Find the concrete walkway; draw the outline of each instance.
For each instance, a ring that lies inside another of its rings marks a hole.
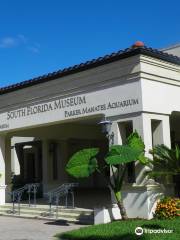
[[[57,239],[52,237],[57,233],[68,231],[82,227],[84,226],[80,225],[68,224],[65,222],[50,222],[42,220],[24,219],[20,218],[6,217],[0,216],[0,240],[48,240]]]

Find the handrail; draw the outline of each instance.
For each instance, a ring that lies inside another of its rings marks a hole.
[[[18,212],[20,216],[20,204],[23,192],[24,193],[27,189],[29,204],[29,208],[31,204],[31,193],[33,193],[34,197],[34,205],[36,205],[36,196],[37,190],[40,185],[39,183],[28,183],[30,184],[25,184],[24,186],[14,190],[10,193],[12,197],[13,209],[13,214],[15,214],[15,204],[17,201],[18,205]]]
[[[48,192],[47,194],[49,198],[49,209],[50,217],[52,214],[52,206],[53,202],[55,202],[56,208],[56,217],[58,217],[58,210],[59,202],[61,197],[65,197],[65,203],[66,209],[68,206],[68,195],[70,192],[72,199],[72,206],[74,209],[74,195],[73,188],[78,186],[80,184],[76,183],[65,183],[60,186]]]
[[[24,186],[13,191],[12,191],[11,195],[12,195],[13,211],[13,214],[15,214],[15,202],[19,203],[18,204],[18,212],[20,216],[20,203],[22,196],[23,192],[27,189],[27,185],[24,185]]]
[[[40,186],[40,183],[29,183],[31,184],[26,184],[27,186],[28,197],[29,203],[29,208],[31,204],[31,193],[33,193],[34,199],[34,206],[36,206],[36,195],[37,191]]]

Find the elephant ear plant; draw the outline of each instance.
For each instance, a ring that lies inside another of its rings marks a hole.
[[[144,144],[142,140],[139,136],[137,132],[133,132],[128,138],[126,144],[122,145],[114,145],[110,146],[107,154],[103,157],[104,165],[98,164],[99,160],[99,148],[90,148],[81,150],[75,153],[70,159],[66,167],[66,170],[68,174],[76,178],[86,178],[93,174],[94,172],[98,172],[106,182],[111,191],[113,192],[118,206],[123,220],[126,220],[128,217],[123,203],[122,196],[122,190],[123,182],[127,169],[127,164],[131,162],[138,161],[143,164],[147,164],[148,160],[144,155]],[[107,168],[111,169],[111,177],[109,177],[104,173]]]

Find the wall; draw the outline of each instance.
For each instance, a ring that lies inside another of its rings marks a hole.
[[[124,201],[124,205],[128,216],[130,218],[135,218],[152,219],[153,217],[153,213],[154,213],[157,202],[164,194],[164,193],[163,189],[161,185],[151,185],[147,186],[132,186],[126,186],[126,187],[122,192],[123,197]],[[120,211],[116,204],[115,204],[111,207],[107,208],[103,207],[99,208],[95,208],[94,216],[94,220],[95,224],[98,224],[107,223],[112,221],[121,219],[121,216]]]
[[[180,111],[180,103],[179,99],[180,93],[180,86],[176,86],[168,84],[152,81],[150,81],[143,79],[141,81],[143,105],[143,111],[155,113],[166,114],[170,115],[173,111]]]
[[[21,108],[14,109],[13,111],[7,112],[0,114],[1,122],[0,131],[7,131],[16,129],[42,125],[45,124],[51,124],[56,122],[65,121],[72,119],[79,118],[101,114],[101,115],[112,116],[117,114],[117,112],[120,114],[125,114],[140,111],[142,110],[141,94],[140,87],[140,81],[130,82],[115,87],[111,87],[107,89],[96,91],[82,95],[78,95],[71,98],[62,99],[58,98],[57,99],[35,105],[25,106]]]

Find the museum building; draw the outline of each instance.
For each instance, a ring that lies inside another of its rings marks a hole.
[[[149,151],[154,146],[162,143],[169,147],[180,144],[180,45],[160,50],[147,47],[141,42],[137,42],[129,48],[61,70],[26,81],[8,86],[0,89],[0,206],[11,200],[8,193],[12,191],[12,176],[21,183],[41,183],[43,196],[49,191],[65,183],[72,182],[78,182],[75,198],[75,206],[83,208],[93,208],[97,206],[109,206],[113,200],[106,185],[97,173],[87,179],[79,180],[74,179],[66,173],[65,167],[70,156],[78,150],[90,147],[99,147],[102,151],[108,147],[108,141],[99,124],[105,118],[112,122],[113,144],[123,144],[130,133],[136,130],[141,136],[145,144],[146,155],[150,157]],[[137,164],[129,164],[123,192],[125,205],[129,216],[151,218],[153,205],[157,195],[163,192],[173,194],[173,184],[165,183],[162,189],[162,185],[149,181],[144,174],[146,168]]]

